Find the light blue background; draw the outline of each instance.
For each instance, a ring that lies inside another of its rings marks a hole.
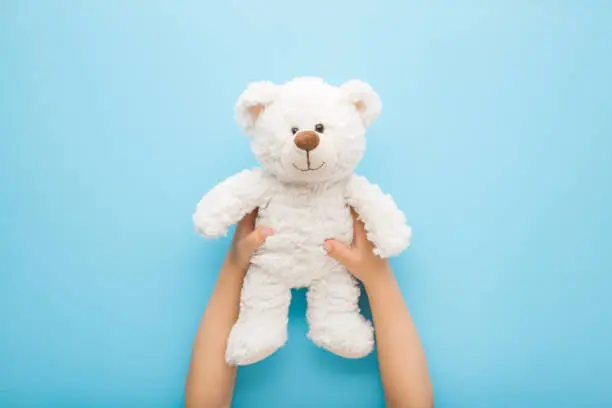
[[[395,197],[415,228],[414,246],[392,262],[427,351],[438,407],[612,407],[612,242],[612,6],[604,1],[395,2],[353,1],[259,1],[2,1],[0,10],[0,407],[180,407],[183,400],[183,385],[192,341],[228,241],[205,242],[194,234],[190,216],[201,195],[223,178],[254,163],[248,143],[233,120],[233,103],[249,81],[263,79],[283,81],[297,75],[319,75],[336,84],[356,76],[372,84],[384,100],[383,114],[369,134],[369,149],[358,170]],[[239,371],[235,407],[383,407],[375,357],[349,362],[319,350],[305,339],[304,294],[299,292],[292,307],[289,345],[270,359]]]

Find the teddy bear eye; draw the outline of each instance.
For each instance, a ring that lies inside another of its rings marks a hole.
[[[291,133],[294,135],[300,130],[296,127],[292,127],[291,129]]]
[[[315,130],[319,133],[323,133],[325,129],[323,124],[320,123],[315,125]]]

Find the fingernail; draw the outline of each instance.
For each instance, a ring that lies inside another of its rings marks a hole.
[[[325,241],[323,245],[324,249],[328,252],[332,249],[332,244],[330,242],[326,241]]]
[[[269,237],[267,236],[273,235],[273,230],[271,228],[267,227],[262,227],[261,229],[264,236],[265,237]]]

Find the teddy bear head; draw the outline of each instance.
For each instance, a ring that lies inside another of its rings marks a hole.
[[[286,182],[314,183],[338,180],[350,175],[362,158],[366,145],[365,137],[366,129],[381,113],[381,102],[375,91],[367,84],[358,80],[351,80],[339,86],[330,85],[320,78],[303,77],[294,79],[281,85],[265,81],[251,83],[236,102],[236,120],[246,134],[250,136],[253,152],[265,171]]]

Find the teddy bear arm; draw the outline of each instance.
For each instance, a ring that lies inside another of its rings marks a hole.
[[[398,255],[409,246],[411,238],[411,229],[403,213],[398,207],[392,197],[381,190],[379,186],[371,183],[362,176],[353,175],[348,184],[346,191],[346,198],[347,204],[354,208],[365,227],[367,233],[367,237],[375,247],[374,252],[381,257],[386,258]]]
[[[264,203],[269,184],[259,169],[245,170],[224,180],[211,189],[199,202],[193,215],[193,221],[197,232],[206,237],[212,238],[225,235],[229,227],[237,222],[243,217]]]

